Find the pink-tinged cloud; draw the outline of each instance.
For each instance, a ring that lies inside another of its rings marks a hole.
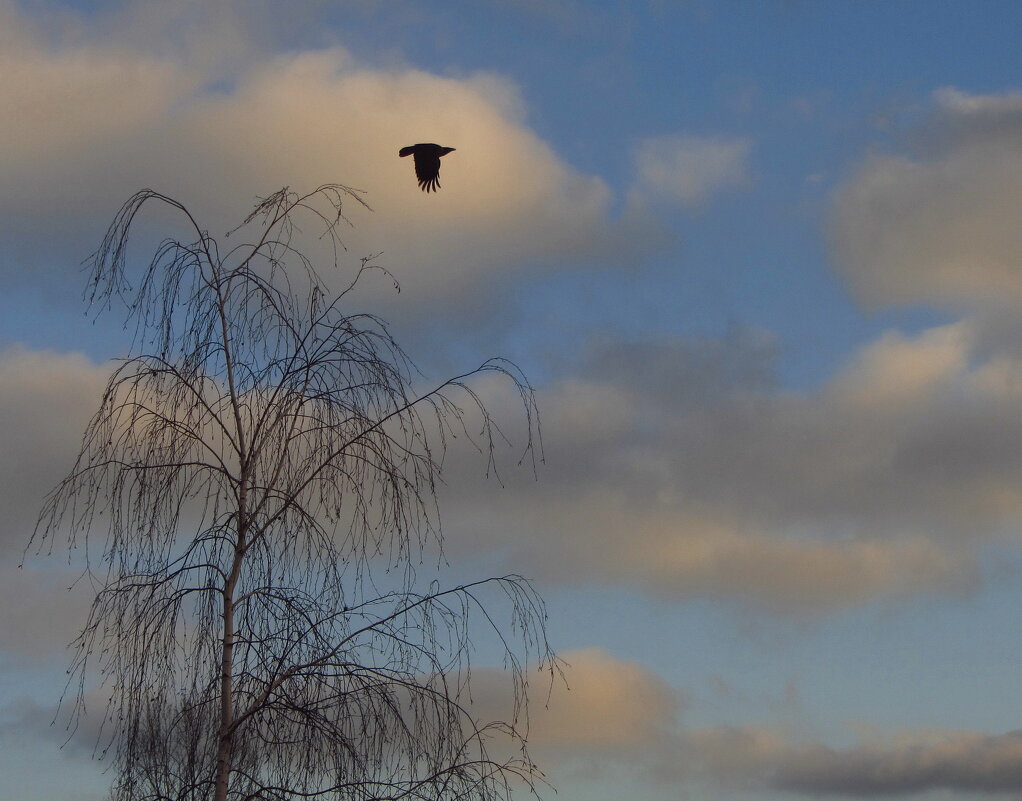
[[[548,686],[546,679],[531,684],[528,717],[518,722],[519,729],[526,733],[529,752],[555,773],[585,765],[590,769],[636,770],[645,765],[651,769],[672,758],[672,744],[676,741],[682,704],[681,695],[660,677],[638,662],[619,658],[597,648],[561,652],[563,675]],[[510,700],[506,674],[497,670],[476,669],[473,676],[473,713],[485,720],[506,718]]]

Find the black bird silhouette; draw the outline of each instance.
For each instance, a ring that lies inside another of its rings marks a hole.
[[[399,152],[400,157],[413,155],[416,175],[420,187],[426,192],[436,191],[440,187],[439,180],[440,161],[441,157],[455,150],[455,148],[441,146],[431,143],[421,143],[401,148]]]

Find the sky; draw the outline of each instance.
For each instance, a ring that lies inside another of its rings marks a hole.
[[[110,370],[131,342],[116,315],[86,316],[82,267],[124,199],[146,186],[183,201],[215,236],[229,230],[272,191],[338,182],[363,190],[371,210],[353,210],[343,235],[351,265],[370,253],[400,281],[400,294],[381,276],[360,288],[359,303],[385,317],[426,377],[448,377],[497,354],[516,361],[536,386],[546,459],[533,474],[502,453],[501,482],[486,479],[479,461],[452,459],[440,497],[448,559],[469,577],[511,570],[531,577],[548,602],[550,640],[567,664],[566,680],[534,702],[533,751],[562,801],[876,799],[971,801],[1022,798],[1022,225],[1022,88],[1017,67],[1022,5],[1008,1],[917,3],[763,1],[401,0],[164,0],[145,2],[0,0],[0,504],[0,799],[99,801],[111,778],[86,741],[68,739],[55,711],[88,598],[62,554],[21,560],[44,496],[69,469]],[[449,145],[437,194],[421,193],[399,148],[419,141]],[[168,213],[145,215],[137,244],[183,230]],[[498,672],[480,667],[482,705]],[[494,411],[514,417],[513,404],[496,395]]]

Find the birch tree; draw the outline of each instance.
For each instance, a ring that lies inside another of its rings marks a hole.
[[[72,722],[80,720],[86,694],[97,680],[109,695],[99,748],[112,765],[114,801],[295,801],[303,798],[354,801],[498,801],[520,786],[534,789],[540,775],[525,749],[524,713],[530,669],[537,664],[553,671],[542,600],[524,577],[510,574],[445,588],[422,576],[442,542],[436,492],[448,441],[463,436],[476,445],[488,470],[502,436],[478,390],[478,380],[498,376],[519,401],[524,421],[520,458],[534,462],[540,451],[534,391],[516,365],[498,358],[433,385],[426,383],[379,317],[352,311],[356,287],[374,266],[372,258],[356,261],[337,292],[345,255],[339,233],[348,208],[365,204],[357,190],[328,184],[304,195],[284,189],[261,201],[241,226],[217,242],[180,202],[151,190],[139,191],[122,206],[89,264],[88,302],[95,311],[122,311],[134,336],[130,353],[113,371],[70,474],[48,496],[32,541],[47,550],[58,536],[84,555],[97,592],[74,652],[66,701]],[[504,721],[477,720],[468,699],[475,625],[496,631],[516,704]],[[129,256],[129,238],[144,208],[155,203],[179,215],[187,236],[165,240],[141,264]],[[325,267],[302,253],[303,235],[328,248]]]

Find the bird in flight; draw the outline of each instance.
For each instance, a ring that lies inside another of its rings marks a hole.
[[[440,161],[441,157],[455,150],[455,148],[441,146],[431,143],[421,143],[400,148],[399,157],[413,155],[416,176],[420,187],[426,192],[436,191],[440,187],[439,180]]]

